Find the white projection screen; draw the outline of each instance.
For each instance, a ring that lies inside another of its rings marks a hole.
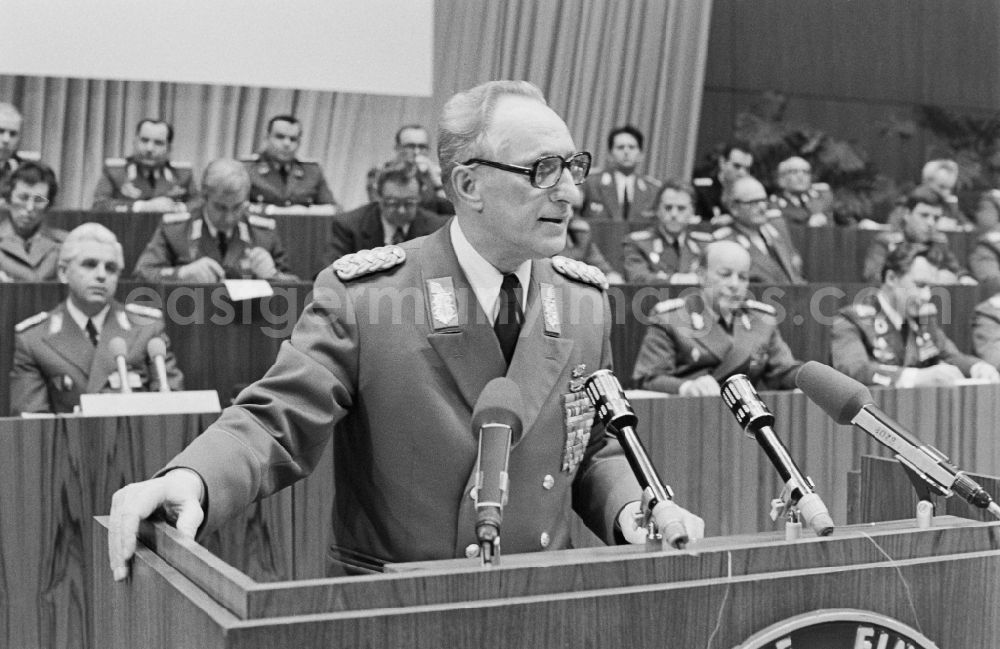
[[[433,0],[0,0],[0,18],[4,26],[0,44],[0,74],[184,82],[430,97],[432,89]]]

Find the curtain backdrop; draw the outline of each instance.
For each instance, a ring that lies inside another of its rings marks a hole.
[[[536,83],[569,125],[579,148],[594,152],[599,164],[604,161],[606,132],[615,125],[631,122],[647,135],[645,172],[660,177],[688,177],[695,151],[712,1],[658,0],[607,1],[603,0],[437,0],[435,7],[434,95],[430,99],[281,89],[166,83],[12,76],[0,75],[0,100],[17,104],[25,115],[21,149],[37,151],[56,169],[62,189],[56,203],[61,207],[89,207],[104,158],[129,155],[135,123],[144,116],[161,116],[175,124],[173,160],[193,162],[197,175],[214,157],[247,155],[258,149],[267,120],[276,113],[294,113],[303,122],[304,134],[300,157],[320,162],[336,197],[347,209],[365,203],[364,182],[366,170],[392,156],[393,134],[402,123],[418,122],[433,127],[441,106],[452,93],[490,79],[519,78]]]

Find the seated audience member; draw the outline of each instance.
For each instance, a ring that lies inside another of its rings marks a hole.
[[[46,223],[47,212],[58,191],[55,173],[45,164],[27,161],[19,164],[17,168],[0,187],[0,281],[48,281],[56,279],[58,263],[59,247],[66,235],[65,231],[49,227]]]
[[[718,229],[712,234],[715,239],[735,241],[749,253],[751,260],[749,274],[750,282],[774,285],[803,284],[802,259],[793,246],[785,222],[768,210],[768,197],[763,185],[753,177],[747,176],[734,181],[731,188],[729,202],[732,224]]]
[[[935,159],[927,162],[922,169],[922,184],[936,192],[942,199],[942,217],[938,227],[942,230],[953,230],[963,228],[970,225],[970,221],[960,210],[958,199],[954,192],[958,179],[959,169],[958,165],[954,160],[946,159]]]
[[[388,245],[393,245],[432,233],[448,221],[447,217],[419,208],[421,190],[415,167],[406,163],[382,168],[376,181],[377,200],[354,210],[335,216],[331,221],[331,232],[328,244],[327,265],[347,254]]]
[[[772,207],[779,209],[786,223],[818,227],[833,224],[832,211],[833,196],[827,183],[812,183],[812,167],[808,161],[798,156],[792,156],[780,162],[777,169],[777,184],[780,189],[779,193],[771,196]]]
[[[378,190],[377,183],[381,169],[408,163],[416,168],[416,176],[420,185],[420,207],[429,211],[445,215],[454,214],[454,207],[444,194],[440,168],[429,156],[430,148],[428,132],[423,126],[416,124],[402,126],[397,132],[395,138],[396,157],[380,166],[373,167],[368,171],[366,179],[366,189],[369,201],[373,203],[378,201]]]
[[[242,164],[232,159],[220,159],[208,164],[202,179],[204,202],[190,213],[166,214],[136,263],[135,276],[146,281],[179,281],[209,283],[225,279],[252,278],[279,281],[297,281],[297,277],[289,271],[274,219],[248,213],[250,180]]]
[[[975,226],[981,232],[985,232],[996,228],[1000,222],[1000,189],[991,189],[981,193],[978,202],[975,215]]]
[[[278,115],[269,120],[263,149],[252,156],[243,160],[251,180],[250,198],[254,211],[262,211],[269,205],[284,207],[297,206],[330,205],[339,209],[324,177],[323,170],[317,162],[300,160],[295,155],[301,144],[302,128],[298,119],[290,115]]]
[[[995,368],[979,358],[961,353],[940,327],[935,306],[930,302],[943,262],[942,249],[918,244],[904,243],[895,247],[886,258],[881,285],[873,298],[853,304],[840,310],[832,325],[831,362],[838,370],[865,384],[901,387],[911,387],[927,385],[950,385],[965,377],[995,381],[1000,379]]]
[[[621,284],[625,282],[621,274],[614,270],[597,245],[593,238],[591,225],[584,219],[578,216],[572,216],[568,225],[566,246],[559,255],[594,266],[600,269],[605,275],[610,284]]]
[[[39,153],[22,151],[18,149],[23,126],[23,118],[20,112],[14,105],[4,102],[0,102],[0,186],[1,188],[13,172],[24,162],[37,162],[40,158]]]
[[[698,272],[702,287],[699,294],[664,301],[656,305],[634,367],[633,382],[639,388],[689,396],[720,395],[720,383],[733,374],[745,374],[759,387],[773,389],[794,389],[797,372],[801,366],[779,334],[775,308],[748,298],[748,277],[751,261],[747,251],[734,242],[724,241],[707,244]]]
[[[977,211],[977,223],[981,230],[975,246],[969,256],[969,268],[974,278],[980,282],[986,284],[990,291],[995,292],[1000,291],[1000,190],[993,189],[983,193],[980,199]]]
[[[177,368],[165,334],[162,314],[158,309],[132,304],[121,304],[114,299],[123,260],[122,248],[112,232],[97,223],[86,223],[77,227],[66,238],[59,254],[59,280],[68,286],[68,299],[49,311],[33,316],[15,326],[15,351],[10,387],[10,402],[15,413],[51,412],[72,412],[81,394],[121,390],[120,380],[109,342],[117,337],[126,342],[129,387],[133,390],[159,390],[159,384],[153,361],[147,354],[147,343],[154,337],[160,337],[168,347],[165,359],[168,381],[172,390],[183,390],[183,375]]]
[[[138,123],[135,133],[132,155],[126,158],[108,158],[105,162],[101,177],[95,189],[92,209],[96,210],[144,212],[170,212],[187,211],[189,203],[198,195],[190,163],[171,162],[170,155],[174,132],[171,124],[160,119],[145,118]]]
[[[866,254],[863,275],[864,280],[871,283],[877,283],[881,281],[883,267],[890,252],[904,243],[922,245],[939,250],[942,271],[936,283],[945,284],[975,284],[976,280],[960,264],[948,245],[947,237],[937,229],[937,224],[943,213],[943,203],[941,197],[934,191],[927,187],[922,186],[916,188],[907,195],[901,211],[898,228],[878,234],[873,240]]]
[[[597,217],[619,220],[638,219],[651,215],[655,197],[660,185],[658,180],[650,176],[637,174],[637,170],[643,159],[644,135],[631,124],[613,129],[607,139],[610,166],[603,170],[597,170],[589,175],[582,188],[582,202],[580,206],[580,215],[585,218]]]
[[[692,182],[695,193],[695,212],[704,221],[715,221],[720,223],[728,220],[728,196],[730,189],[735,181],[749,175],[753,162],[753,156],[748,145],[736,142],[727,145],[717,160],[717,169],[715,175],[706,177],[695,177]]]
[[[995,367],[1000,368],[1000,293],[977,305],[972,323],[973,349],[976,355]]]
[[[713,240],[711,234],[687,230],[694,217],[692,205],[692,190],[686,185],[673,181],[667,181],[661,187],[654,202],[658,224],[651,228],[630,233],[623,239],[625,279],[631,283],[663,282],[691,284],[698,282],[694,274],[697,268],[702,246]]]

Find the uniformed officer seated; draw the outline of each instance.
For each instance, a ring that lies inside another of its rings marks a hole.
[[[160,337],[166,345],[165,363],[168,382],[172,390],[183,390],[183,375],[177,367],[165,333],[162,313],[156,309],[134,304],[121,304],[114,299],[123,261],[122,248],[112,232],[97,223],[84,223],[68,234],[59,254],[59,279],[68,286],[68,299],[50,311],[40,313],[16,325],[14,362],[11,374],[10,399],[14,413],[52,412],[57,413],[71,412],[79,403],[80,394],[121,390],[120,380],[109,344],[113,338],[122,338],[126,344],[129,387],[133,390],[159,390],[154,360],[147,356],[147,344],[152,338]]]
[[[0,187],[21,164],[28,161],[37,162],[41,159],[38,151],[22,151],[18,149],[23,126],[23,118],[20,112],[14,105],[4,102],[0,102]]]
[[[323,170],[317,162],[297,159],[296,154],[301,144],[302,127],[298,119],[290,115],[278,115],[269,120],[263,149],[251,156],[242,160],[250,177],[251,183],[250,199],[254,213],[273,213],[275,208],[298,208],[316,206],[328,206],[328,213],[335,213],[339,208],[324,177]]]
[[[734,242],[723,241],[708,244],[704,249],[698,272],[702,287],[699,292],[657,304],[637,357],[632,377],[635,387],[687,396],[711,396],[720,394],[720,385],[728,376],[745,373],[758,387],[770,389],[795,389],[795,377],[801,366],[779,333],[775,307],[748,298],[750,257],[742,247]]]
[[[643,159],[644,135],[632,125],[625,125],[612,130],[607,139],[610,166],[602,170],[595,170],[584,183],[579,215],[585,218],[598,217],[616,220],[638,219],[652,216],[655,196],[661,183],[651,176],[638,174],[637,170]]]
[[[95,189],[92,209],[97,210],[129,212],[185,212],[198,194],[190,163],[174,162],[169,159],[174,133],[172,125],[162,119],[144,118],[136,126],[132,155],[126,158],[107,158],[101,176]]]
[[[882,283],[873,298],[860,301],[841,310],[832,323],[832,364],[838,370],[867,385],[910,387],[929,385],[952,385],[966,376],[995,382],[1000,379],[996,369],[979,358],[962,353],[940,328],[936,307],[930,302],[933,288],[937,286],[943,260],[940,249],[917,244],[903,243],[894,248],[887,257],[882,275]]]
[[[777,184],[780,189],[779,193],[771,196],[772,207],[779,209],[786,222],[790,224],[808,225],[812,228],[833,224],[832,203],[832,196],[829,185],[825,183],[813,183],[811,163],[799,156],[792,156],[779,163],[777,170]]]
[[[49,167],[41,163],[27,161],[19,164],[17,168],[0,186],[0,266],[0,281],[26,281],[33,282],[56,280],[59,246],[67,234],[64,230],[49,227],[46,223],[47,211],[58,191],[55,174]]]
[[[702,246],[712,241],[711,234],[695,231],[688,231],[693,219],[693,190],[685,184],[670,180],[662,185],[654,202],[658,224],[654,227],[629,233],[623,240],[625,278],[629,283],[667,282],[679,284],[694,284],[699,281],[695,273],[697,269]]]
[[[274,281],[297,281],[298,277],[290,272],[274,218],[248,214],[250,181],[243,164],[231,159],[220,159],[208,164],[202,179],[204,202],[190,213],[171,213],[165,215],[136,263],[135,276],[146,281],[180,281],[202,283],[218,282],[224,279],[264,279]]]
[[[959,262],[949,247],[947,237],[937,228],[944,209],[944,203],[940,195],[929,187],[919,186],[909,193],[900,207],[898,220],[891,231],[878,234],[869,246],[864,263],[864,281],[879,284],[887,257],[892,250],[905,243],[927,246],[935,249],[940,262],[940,271],[937,283],[944,284],[956,283],[973,285],[978,282]]]

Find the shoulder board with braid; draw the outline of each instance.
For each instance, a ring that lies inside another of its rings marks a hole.
[[[653,313],[658,314],[662,314],[678,310],[679,309],[684,306],[685,302],[684,298],[674,298],[662,301],[656,304],[653,308]]]
[[[249,224],[254,227],[262,229],[273,230],[276,228],[276,220],[273,218],[265,217],[257,215],[249,215],[247,219]]]
[[[32,327],[45,321],[49,318],[49,312],[43,311],[32,316],[16,324],[14,328],[16,333],[21,333],[31,328]]]
[[[363,250],[343,256],[336,260],[331,267],[342,281],[352,280],[397,266],[403,263],[407,257],[405,252],[400,246],[390,245]]]
[[[162,319],[164,313],[159,309],[134,303],[127,303],[124,308],[130,313],[152,319]]]
[[[572,279],[595,286],[605,291],[609,287],[609,283],[606,277],[602,271],[596,267],[588,264],[559,255],[551,258],[552,267],[561,274]]]
[[[743,305],[747,308],[775,316],[777,313],[776,309],[772,306],[768,304],[754,300],[746,300]]]

